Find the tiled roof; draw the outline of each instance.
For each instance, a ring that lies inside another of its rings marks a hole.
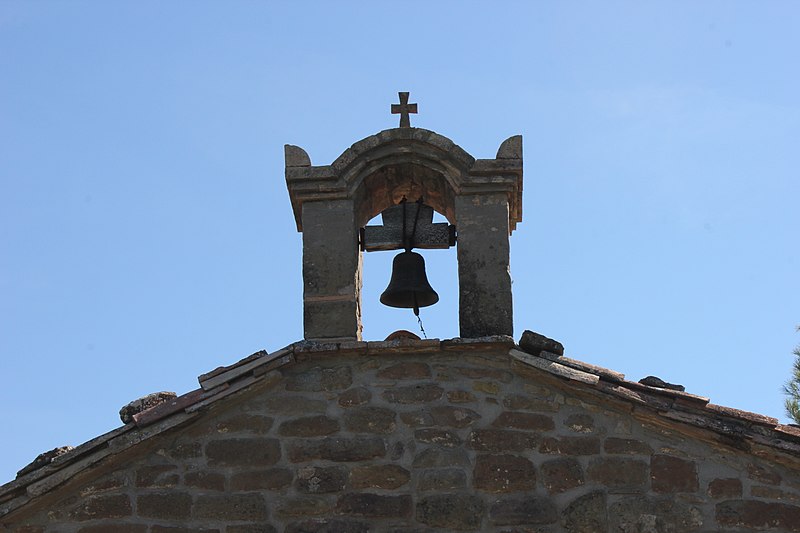
[[[442,351],[475,351],[490,352],[507,351],[512,360],[528,368],[534,368],[565,381],[579,391],[616,399],[629,404],[632,413],[679,430],[690,431],[693,435],[710,434],[721,444],[776,461],[793,463],[800,458],[800,428],[781,424],[775,418],[710,403],[708,398],[673,389],[655,387],[627,380],[623,374],[547,351],[564,351],[558,342],[527,332],[518,346],[511,337],[499,336],[470,339],[458,338],[446,340],[402,338],[377,342],[342,342],[326,343],[301,341],[271,353],[259,351],[229,366],[220,367],[198,377],[199,388],[133,415],[133,421],[83,444],[45,460],[40,468],[32,469],[26,467],[16,479],[0,487],[0,518],[53,489],[78,473],[105,459],[199,416],[204,408],[234,393],[266,379],[270,371],[318,356],[430,354]],[[548,341],[537,345],[525,341],[529,334]]]

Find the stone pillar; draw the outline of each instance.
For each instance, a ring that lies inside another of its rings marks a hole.
[[[302,204],[304,306],[304,338],[308,340],[361,340],[360,298],[361,282],[361,253],[358,246],[358,230],[353,199],[309,201]]]
[[[460,336],[466,338],[503,334],[513,336],[513,312],[511,282],[509,266],[509,207],[507,193],[493,193],[492,194],[460,195],[455,197],[455,213],[458,232],[457,251],[459,283],[459,312]]]

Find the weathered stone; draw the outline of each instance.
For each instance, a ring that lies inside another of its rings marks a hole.
[[[535,434],[518,431],[495,429],[476,429],[470,434],[468,444],[470,448],[479,451],[493,452],[514,451],[521,451],[535,449],[539,441],[539,437]]]
[[[329,437],[319,440],[294,440],[286,443],[289,460],[295,463],[321,459],[342,462],[360,461],[378,457],[384,457],[386,453],[386,445],[383,439],[376,437],[354,437],[350,438],[338,437]]]
[[[438,448],[429,448],[420,452],[414,457],[413,464],[413,468],[429,468],[459,466],[466,466],[470,464],[469,458],[465,450],[461,448],[448,449]]]
[[[484,504],[482,499],[476,495],[458,493],[454,494],[441,494],[422,497],[416,507],[416,520],[432,527],[445,528],[449,530],[476,530],[480,528],[484,511]]]
[[[421,409],[418,410],[400,413],[400,419],[408,426],[413,428],[422,427],[429,427],[434,425],[434,420],[432,415],[428,409]]]
[[[369,493],[348,493],[339,497],[336,506],[336,511],[341,514],[347,514],[375,518],[398,518],[410,516],[412,505],[412,500],[410,495],[384,495]]]
[[[110,523],[102,523],[104,524],[86,526],[79,529],[77,533],[107,533],[112,530],[115,533],[147,533],[148,529],[148,525],[140,524]],[[15,533],[44,533],[45,529],[42,527],[23,527],[15,530]],[[161,531],[154,528],[150,531],[154,533],[161,533]],[[219,531],[217,530],[209,530],[212,531]]]
[[[543,351],[546,351],[561,356],[564,354],[564,346],[559,342],[542,335],[525,329],[519,342],[520,348],[531,355],[537,355]]]
[[[270,490],[280,490],[286,488],[292,483],[293,477],[292,473],[289,469],[281,467],[277,467],[236,473],[231,476],[231,489],[235,491]]]
[[[532,462],[523,457],[508,455],[478,455],[476,459],[473,474],[473,486],[480,490],[497,493],[533,490],[536,484],[536,471]]]
[[[79,521],[98,519],[110,519],[131,516],[132,510],[130,499],[127,494],[111,494],[107,495],[99,495],[90,497],[82,501],[80,505],[70,513],[72,519]]]
[[[365,404],[371,400],[372,394],[367,388],[361,387],[355,387],[340,394],[338,401],[339,405],[346,408]]]
[[[584,413],[573,413],[565,419],[564,425],[573,431],[579,433],[592,433],[594,430],[594,420],[592,416]]]
[[[506,411],[501,413],[495,420],[492,425],[496,427],[538,431],[546,431],[553,430],[555,427],[552,417],[535,413],[517,412]]]
[[[262,496],[256,493],[247,493],[243,494],[227,494],[217,495],[199,494],[194,506],[194,518],[223,521],[251,521],[266,520],[268,516],[267,506]]]
[[[287,391],[301,391],[308,392],[333,391],[347,389],[352,383],[352,372],[349,366],[344,366],[336,368],[325,368],[317,367],[309,369],[301,373],[292,374],[287,376],[285,387]]]
[[[410,479],[410,472],[401,466],[392,464],[387,464],[383,465],[373,465],[354,467],[350,474],[350,486],[354,489],[370,488],[391,489],[395,489],[408,483]]]
[[[751,486],[750,491],[750,495],[754,497],[775,500],[783,500],[790,499],[796,501],[800,500],[796,495],[783,491],[775,487],[769,486]]]
[[[606,496],[603,492],[597,491],[582,496],[573,501],[566,507],[562,513],[562,524],[566,532],[571,533],[593,533],[609,531],[607,511]]]
[[[476,401],[475,396],[471,393],[467,391],[459,390],[454,391],[448,391],[447,396],[448,400],[452,403],[470,403]]]
[[[800,507],[779,503],[771,503],[754,500],[729,500],[717,504],[715,516],[718,524],[724,527],[743,527],[759,529],[769,529],[795,532],[800,531]]]
[[[319,516],[331,513],[333,509],[333,504],[332,500],[322,497],[310,496],[301,496],[301,497],[281,499],[275,504],[271,502],[276,510],[276,514],[282,517],[300,517]]]
[[[699,488],[698,478],[696,466],[693,462],[672,456],[664,455],[655,455],[651,457],[650,470],[651,484],[653,491],[660,493],[687,492],[696,492]]]
[[[264,434],[268,432],[272,426],[273,422],[272,418],[259,415],[245,414],[239,414],[214,423],[213,422],[211,430],[220,433],[230,433],[234,432],[245,433]]]
[[[123,424],[127,424],[133,421],[133,416],[141,412],[176,398],[176,393],[172,392],[163,391],[149,394],[133,401],[122,407],[118,413]]]
[[[466,473],[461,469],[451,468],[453,469],[439,469],[423,470],[419,471],[419,476],[418,487],[420,491],[439,491],[457,489],[461,489],[466,487]]]
[[[396,413],[392,410],[380,407],[368,407],[352,408],[344,414],[344,423],[347,430],[357,433],[366,433],[385,434],[392,433],[396,428]]]
[[[179,481],[178,468],[174,465],[152,465],[144,466],[136,470],[135,477],[135,486],[142,488],[153,488],[174,487]]]
[[[222,474],[214,472],[198,471],[185,473],[184,482],[187,486],[197,488],[222,491],[225,487],[225,478]]]
[[[431,377],[431,370],[428,364],[420,362],[401,362],[382,369],[377,373],[377,377],[383,379],[421,379]]]
[[[561,458],[544,462],[541,466],[541,472],[543,483],[550,493],[560,493],[579,486],[583,485],[585,482],[583,470],[579,462],[572,458]]]
[[[489,515],[492,523],[496,525],[552,524],[558,520],[558,514],[555,505],[550,499],[532,496],[525,497],[505,498],[497,501],[491,506]]]
[[[451,369],[465,377],[472,379],[483,379],[496,380],[505,383],[510,383],[513,379],[513,374],[508,371],[494,368],[484,367],[455,367]]]
[[[368,533],[371,527],[366,523],[343,519],[311,519],[298,522],[294,522],[287,525],[284,533]]]
[[[703,516],[699,509],[690,506],[675,498],[669,497],[655,499],[640,496],[626,498],[611,504],[608,508],[609,531],[659,533],[685,533],[696,531],[703,526]]]
[[[80,496],[84,498],[91,495],[106,492],[112,490],[118,489],[127,485],[127,480],[124,473],[116,473],[106,477],[98,479],[80,489]]]
[[[209,465],[216,466],[267,466],[274,465],[281,457],[280,443],[277,439],[261,438],[233,438],[229,439],[212,440],[206,446],[205,452]]]
[[[648,479],[647,464],[643,461],[634,459],[613,457],[600,457],[592,459],[587,470],[589,479],[607,487],[614,492],[627,491],[639,491],[644,490]]]
[[[305,415],[316,413],[325,413],[327,409],[327,405],[325,401],[298,395],[269,395],[264,401],[266,409],[271,413],[290,416]]]
[[[731,499],[741,497],[743,488],[741,480],[737,478],[718,478],[709,482],[708,489],[708,495],[716,499]]]
[[[653,452],[651,446],[645,442],[639,440],[622,438],[608,437],[604,442],[604,449],[606,453],[613,454],[628,454],[649,455]]]
[[[49,464],[58,457],[59,457],[69,452],[75,448],[71,446],[61,446],[40,454],[30,463],[17,472],[16,477],[21,477],[28,473],[39,469]]]
[[[151,533],[220,533],[220,529],[216,528],[206,528],[182,527],[170,526],[154,525],[150,530]],[[116,529],[109,528],[102,530],[102,533],[106,533],[110,531],[117,533]],[[229,527],[226,531],[232,531]],[[261,533],[261,531],[257,532]]]
[[[327,467],[319,466],[309,466],[297,470],[297,476],[295,485],[300,492],[316,494],[317,493],[326,493],[342,491],[345,487],[349,474],[346,468],[338,466]]]
[[[540,452],[548,454],[577,455],[594,455],[599,453],[600,449],[600,440],[595,437],[570,437],[552,438],[548,437],[543,439],[540,448]]]
[[[782,478],[778,473],[761,466],[750,464],[747,467],[748,478],[763,483],[773,485],[779,485]]]
[[[172,492],[147,493],[138,495],[136,503],[137,505],[137,512],[139,516],[161,519],[163,520],[170,519],[184,519],[189,518],[192,505],[192,498],[190,494],[186,493],[170,491]]]
[[[389,389],[383,392],[383,396],[385,400],[393,403],[407,404],[432,402],[440,398],[444,391],[438,384],[422,384],[400,387]]]
[[[477,392],[482,392],[486,394],[493,395],[498,394],[500,390],[500,386],[495,382],[477,381],[472,384],[473,390]]]
[[[512,411],[522,410],[535,411],[543,411],[554,412],[558,411],[560,407],[558,403],[546,397],[532,397],[527,395],[517,394],[512,394],[503,399],[503,403],[504,407]]]
[[[269,524],[253,524],[249,525],[230,525],[226,526],[225,533],[277,533],[277,529],[273,526]]]
[[[179,460],[186,459],[191,459],[199,457],[202,455],[202,447],[201,443],[192,441],[193,442],[184,442],[179,440],[172,444],[173,445],[167,449],[167,454],[170,458]]]
[[[278,433],[283,436],[304,437],[309,437],[330,435],[339,431],[339,423],[333,419],[323,415],[316,415],[307,417],[285,421],[281,423],[278,429]]]
[[[467,427],[477,420],[481,418],[480,414],[470,409],[464,407],[448,406],[435,406],[430,408],[430,412],[434,423],[438,426],[461,428]]]
[[[459,436],[454,432],[450,430],[436,429],[419,429],[414,432],[414,436],[416,440],[424,443],[437,445],[451,448],[460,445],[462,442]]]

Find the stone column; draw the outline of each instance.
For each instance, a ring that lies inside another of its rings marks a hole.
[[[304,307],[304,338],[308,340],[361,340],[360,300],[361,280],[361,253],[358,246],[358,231],[353,200],[331,200],[309,201],[302,203]]]
[[[460,195],[455,197],[455,212],[458,234],[457,249],[459,284],[459,320],[461,337],[472,338],[489,335],[513,335],[513,312],[511,282],[509,266],[509,207],[507,193],[492,193],[490,194]]]

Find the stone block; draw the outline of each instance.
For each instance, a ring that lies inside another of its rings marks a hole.
[[[261,523],[262,524],[236,525],[230,525],[226,526],[225,533],[277,533],[277,529],[273,526],[269,524],[265,524]]]
[[[136,470],[135,477],[135,483],[136,487],[145,488],[153,488],[174,487],[179,481],[179,477],[177,465],[147,465]]]
[[[571,456],[582,455],[597,455],[600,451],[600,440],[596,437],[565,437],[557,438],[545,437],[542,441],[539,449],[541,453],[552,454],[573,455]]]
[[[597,491],[579,497],[569,503],[562,513],[562,522],[565,532],[570,533],[593,533],[609,531],[608,526],[608,521],[606,495],[603,492]]]
[[[412,507],[412,500],[410,495],[387,495],[368,493],[349,493],[341,496],[337,499],[336,509],[337,513],[362,516],[372,518],[401,518],[410,516]]]
[[[110,532],[119,533],[148,533],[148,526],[144,524],[109,523],[107,522],[102,524],[86,526],[79,529],[77,533],[106,533]],[[15,533],[45,533],[44,527],[23,527],[15,530]],[[150,530],[154,533],[160,532],[162,530],[154,529]]]
[[[472,494],[455,493],[453,494],[441,494],[425,496],[420,499],[416,507],[416,520],[431,527],[444,528],[448,530],[476,530],[480,529],[485,509],[483,501],[480,497]]]
[[[396,489],[408,483],[410,479],[410,472],[401,466],[393,464],[355,466],[350,473],[350,486],[354,489],[375,488],[391,490]]]
[[[229,438],[210,441],[206,446],[205,453],[209,465],[214,466],[270,466],[276,464],[281,457],[281,450],[280,443],[277,439],[261,438]]]
[[[290,416],[315,414],[314,413],[322,414],[326,412],[327,408],[326,402],[322,400],[299,395],[290,395],[278,394],[276,395],[271,395],[263,400],[266,410],[272,414]]]
[[[419,470],[418,489],[421,491],[445,491],[465,488],[467,483],[466,473],[462,469],[457,468],[439,469]]]
[[[661,493],[688,492],[696,492],[699,488],[697,469],[695,462],[667,455],[655,455],[651,457],[650,468],[651,485],[654,492]]]
[[[452,403],[468,403],[475,402],[476,398],[473,394],[467,391],[459,390],[454,391],[448,391],[447,394],[448,401]]]
[[[525,410],[530,411],[534,411],[557,412],[561,406],[556,402],[550,398],[550,394],[545,395],[540,397],[536,397],[522,394],[513,394],[503,398],[503,406],[507,409],[513,411]]]
[[[110,494],[106,495],[98,495],[87,498],[81,502],[79,506],[70,513],[70,517],[77,521],[81,521],[99,519],[108,519],[121,518],[131,516],[132,509],[130,500],[127,494]]]
[[[550,499],[533,496],[498,499],[491,506],[489,513],[490,519],[493,524],[502,526],[509,525],[535,525],[552,524],[558,521],[558,513],[554,504]]]
[[[298,372],[294,369],[289,373],[287,373],[285,387],[287,391],[291,391],[314,392],[344,390],[350,387],[352,383],[352,369],[348,366],[341,366],[334,368],[325,368],[317,367],[300,372]]]
[[[377,377],[383,379],[422,379],[431,377],[431,370],[428,364],[420,362],[401,362],[382,369],[377,373]]]
[[[344,423],[347,430],[356,433],[363,433],[386,434],[394,432],[396,428],[396,413],[388,408],[366,406],[362,407],[354,408],[344,413]]]
[[[268,510],[263,497],[256,493],[234,494],[200,494],[195,503],[193,513],[195,519],[221,521],[262,521],[268,519]]]
[[[147,493],[137,495],[137,512],[139,516],[164,520],[170,520],[187,519],[191,516],[192,498],[190,494],[179,492],[171,491],[169,492]]]
[[[493,423],[493,427],[516,429],[534,431],[547,431],[552,430],[556,427],[551,416],[533,413],[505,411],[501,413]]]
[[[535,449],[539,442],[539,437],[535,434],[518,431],[495,429],[478,429],[471,432],[468,442],[468,446],[476,451],[495,452],[513,451],[518,452]]]
[[[591,460],[587,469],[588,479],[604,486],[613,492],[628,491],[644,491],[648,480],[648,465],[644,461],[630,458],[612,457],[599,457]]]
[[[198,471],[193,472],[189,472],[184,475],[184,482],[186,486],[196,488],[222,491],[225,487],[225,476],[216,472]]]
[[[400,387],[389,389],[383,392],[383,397],[387,402],[404,404],[425,403],[431,402],[440,399],[444,391],[440,386],[434,383],[427,384],[422,384]]]
[[[341,407],[348,408],[365,404],[371,400],[372,394],[367,388],[361,387],[354,387],[356,388],[349,389],[341,394],[338,399],[338,403]]]
[[[326,515],[333,512],[333,506],[335,502],[331,496],[327,497],[321,496],[301,496],[299,497],[283,498],[276,501],[270,501],[271,508],[275,509],[275,513],[281,517],[299,517],[303,518]]]
[[[607,454],[613,454],[651,455],[652,451],[651,446],[647,443],[639,440],[623,438],[610,437],[604,440],[604,449]]]
[[[727,499],[740,498],[742,495],[743,488],[741,480],[737,478],[718,478],[709,482],[707,493],[711,497],[715,499]]]
[[[451,448],[459,445],[462,443],[461,439],[454,431],[442,429],[419,429],[414,432],[414,439],[422,443],[431,444]]]
[[[777,472],[767,468],[753,464],[749,464],[747,467],[748,478],[763,483],[773,485],[779,485],[782,478]]]
[[[703,513],[696,507],[687,504],[674,497],[651,498],[643,496],[636,496],[621,499],[611,503],[608,508],[609,531],[634,532],[645,531],[649,533],[688,533],[698,531],[709,531],[701,529],[703,525]]]
[[[354,437],[350,438],[340,437],[329,437],[321,440],[293,440],[286,444],[290,462],[299,463],[319,459],[343,462],[361,461],[386,456],[386,445],[383,439],[376,437]]]
[[[578,461],[572,458],[562,458],[543,462],[541,466],[541,470],[542,480],[544,485],[550,493],[560,493],[583,485],[585,481],[583,469]]]
[[[278,429],[278,433],[283,436],[300,437],[310,437],[330,435],[339,431],[339,425],[338,421],[323,415],[316,415],[307,417],[299,418],[282,422]]]
[[[773,503],[754,500],[729,500],[717,504],[715,512],[716,522],[723,527],[741,527],[761,530],[766,529],[777,531],[795,532],[800,531],[800,507],[779,503]]]
[[[497,493],[534,490],[536,485],[536,471],[532,462],[523,457],[511,455],[478,455],[476,459],[473,474],[473,487],[480,490]]]
[[[435,406],[430,408],[430,413],[433,419],[434,424],[438,426],[445,427],[463,428],[469,426],[474,422],[480,419],[482,416],[475,411],[466,407],[452,406]]]
[[[461,466],[468,466],[470,462],[467,452],[461,448],[448,449],[444,448],[428,448],[418,453],[414,458],[412,463],[414,468],[431,468]]]
[[[594,433],[594,418],[590,415],[583,413],[573,413],[564,421],[564,425],[571,430],[577,433]]]
[[[312,519],[289,523],[285,529],[285,533],[368,533],[371,527],[368,523],[342,519],[321,519]]]
[[[281,490],[287,487],[292,483],[293,475],[289,469],[281,467],[276,467],[235,473],[231,477],[231,490],[236,491],[270,490],[274,491]]]
[[[349,474],[348,470],[344,467],[338,466],[325,467],[321,466],[308,466],[310,467],[299,468],[297,472],[295,485],[300,492],[314,494],[335,492],[339,492],[345,488]]]

